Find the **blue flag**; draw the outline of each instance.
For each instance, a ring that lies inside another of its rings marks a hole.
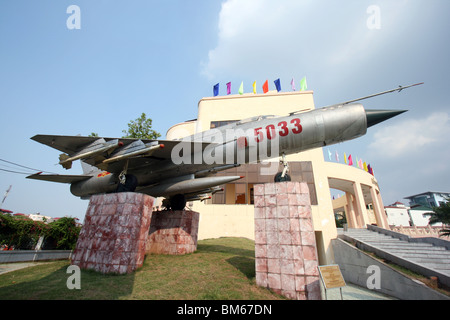
[[[280,92],[281,90],[281,88],[280,79],[278,79],[274,81],[277,91]]]
[[[219,83],[218,83],[215,85],[214,86],[213,92],[214,96],[218,96],[219,92]]]

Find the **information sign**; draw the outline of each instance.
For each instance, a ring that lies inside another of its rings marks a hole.
[[[338,265],[327,265],[323,266],[319,266],[319,271],[325,287],[326,289],[337,288],[343,287],[346,286],[345,282]]]

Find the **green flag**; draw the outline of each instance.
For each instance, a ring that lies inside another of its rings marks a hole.
[[[243,85],[243,83],[242,81],[238,92],[241,96],[244,92]]]
[[[303,77],[300,82],[300,91],[306,91],[307,89],[307,84],[306,77]]]

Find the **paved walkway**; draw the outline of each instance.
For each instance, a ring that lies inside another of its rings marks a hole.
[[[347,285],[342,288],[342,299],[345,300],[398,300],[397,298],[383,294],[374,290],[370,290],[353,284],[347,283]],[[327,290],[327,300],[341,300],[341,294],[339,288],[335,288]],[[322,286],[322,299],[326,301],[325,295],[325,291]]]
[[[45,262],[19,262],[15,263],[10,263],[0,264],[0,275],[5,273],[28,267],[33,266],[44,263],[47,263]]]

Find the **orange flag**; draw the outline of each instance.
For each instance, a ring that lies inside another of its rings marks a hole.
[[[264,82],[262,89],[263,87],[263,92],[266,93],[268,92],[268,80],[266,80],[265,83]]]

